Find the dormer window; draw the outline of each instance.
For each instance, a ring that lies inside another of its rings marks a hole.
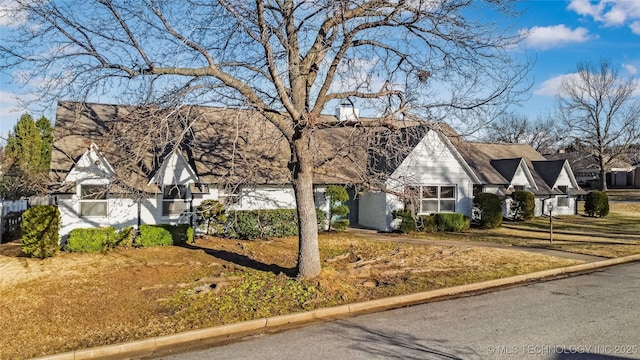
[[[515,191],[523,191],[525,190],[525,186],[523,185],[515,185],[514,188]]]
[[[164,185],[163,188],[162,211],[162,216],[177,216],[183,214],[187,209],[188,203],[186,200],[186,185]]]
[[[568,194],[568,186],[558,186],[558,190],[562,192],[564,194]]]
[[[80,217],[105,217],[107,214],[107,185],[80,185]]]

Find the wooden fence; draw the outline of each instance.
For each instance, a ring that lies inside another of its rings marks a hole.
[[[0,201],[0,244],[6,239],[14,239],[19,233],[22,214],[27,208],[28,203],[27,200],[19,200],[15,201]]]

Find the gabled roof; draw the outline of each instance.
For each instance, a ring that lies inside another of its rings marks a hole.
[[[545,161],[534,161],[533,164],[535,170],[542,178],[549,187],[554,187],[560,174],[562,171],[567,160],[547,160]]]
[[[536,187],[528,189],[537,195],[551,195],[558,194],[547,183],[533,165],[534,162],[539,162],[538,169],[544,169],[546,160],[543,156],[529,145],[523,144],[499,144],[475,142],[469,142],[465,140],[449,127],[445,127],[442,132],[468,165],[475,173],[480,183],[487,185],[510,185],[518,168],[523,161],[528,172],[527,176]],[[549,175],[544,170],[545,176]]]
[[[276,127],[257,111],[196,106],[185,106],[175,109],[156,109],[103,104],[60,102],[57,109],[50,173],[55,183],[62,184],[67,174],[90,144],[95,143],[115,170],[118,179],[125,187],[154,193],[159,190],[153,180],[168,155],[176,151],[187,160],[202,184],[285,184],[291,182],[289,164],[291,158],[289,144]],[[334,116],[323,116],[323,123],[329,122],[331,126],[314,128],[313,146],[315,181],[319,183],[360,183],[367,177],[367,150],[375,129],[364,127],[344,126]]]
[[[523,160],[522,158],[514,158],[510,159],[503,159],[491,160],[490,163],[500,174],[509,183],[511,183],[515,174]]]

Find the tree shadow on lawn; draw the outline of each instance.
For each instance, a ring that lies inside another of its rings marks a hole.
[[[178,246],[191,250],[202,250],[207,254],[217,259],[222,260],[244,267],[260,271],[269,272],[273,273],[277,275],[283,273],[290,277],[295,277],[297,273],[296,267],[288,268],[275,264],[268,264],[251,258],[245,255],[229,251],[202,247],[192,244],[179,244]]]

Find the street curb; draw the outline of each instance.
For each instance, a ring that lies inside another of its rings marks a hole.
[[[124,343],[79,350],[36,358],[31,360],[123,359],[149,356],[180,347],[193,347],[240,338],[249,335],[256,335],[300,326],[311,323],[331,320],[414,305],[437,299],[485,290],[537,280],[590,271],[629,262],[640,261],[640,254],[553,269],[470,284],[439,289],[418,293],[379,299],[297,313],[264,318],[226,325]]]

